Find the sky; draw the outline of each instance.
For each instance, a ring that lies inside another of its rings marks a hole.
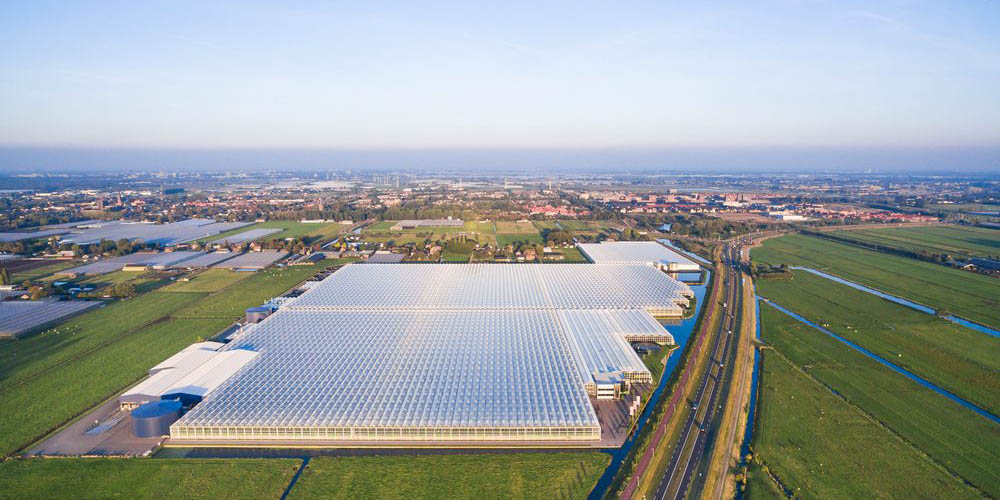
[[[12,1],[0,3],[0,165],[39,151],[96,149],[179,150],[267,150],[385,152],[428,151],[609,151],[654,160],[658,150],[670,158],[693,151],[736,157],[748,151],[818,152],[829,162],[850,151],[904,159],[930,150],[948,166],[949,151],[985,169],[1000,167],[1000,1],[928,1],[590,2],[567,2],[225,2],[74,2]]]

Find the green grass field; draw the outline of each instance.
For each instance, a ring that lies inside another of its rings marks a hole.
[[[752,500],[784,500],[787,498],[781,490],[778,485],[773,482],[760,467],[750,463],[747,473],[747,485],[745,493],[745,498]]]
[[[507,233],[503,234],[499,233],[496,236],[497,246],[502,247],[509,245],[514,245],[526,243],[535,244],[542,244],[543,242],[541,235],[537,233]]]
[[[543,453],[391,456],[349,457],[321,457],[312,459],[288,497],[296,500],[315,499],[400,499],[411,500],[447,498],[484,500],[489,499],[583,499],[610,462],[610,455],[590,451],[590,453]]]
[[[66,269],[80,265],[80,262],[69,260],[58,260],[44,266],[19,272],[14,272],[10,274],[12,282],[19,284],[26,280],[33,281],[53,275],[53,273]]]
[[[1000,287],[996,278],[950,268],[936,264],[882,253],[817,238],[794,234],[765,241],[762,247],[754,248],[750,253],[755,262],[779,265],[784,263],[810,267],[902,297],[995,328],[1000,328]]]
[[[1000,230],[970,226],[942,225],[934,226],[906,227],[891,227],[875,229],[842,230],[832,233],[838,236],[889,247],[915,251],[923,251],[933,254],[947,254],[961,258],[975,257],[996,258],[1000,255]]]
[[[827,389],[811,380],[786,361],[772,352],[764,352],[760,397],[760,420],[754,438],[754,449],[769,468],[798,498],[839,499],[880,498],[979,498],[978,493],[923,456],[916,450],[881,427],[872,419],[838,398]]]
[[[24,499],[213,499],[275,499],[280,497],[301,461],[289,459],[67,459],[45,459],[13,460],[0,464],[0,497]]]
[[[233,321],[243,316],[246,308],[262,304],[270,299],[280,295],[300,282],[305,280],[320,271],[325,267],[339,262],[328,258],[312,266],[291,266],[283,268],[272,268],[254,273],[248,278],[241,281],[239,286],[228,288],[222,293],[212,295],[177,313],[177,317],[188,318],[221,318]]]
[[[212,241],[233,236],[254,229],[282,229],[281,232],[268,235],[257,240],[268,240],[290,238],[305,236],[319,237],[323,241],[330,240],[341,232],[351,227],[337,223],[304,223],[296,221],[289,221],[278,220],[258,223],[224,232],[198,241],[205,242]]]
[[[39,334],[15,341],[0,342],[0,393],[6,391],[10,386],[40,373],[68,360],[104,346],[120,337],[138,330],[172,313],[205,297],[204,293],[170,293],[152,292],[135,298],[116,302],[103,308],[88,312],[62,323]]]
[[[553,261],[543,260],[543,262],[559,262],[578,263],[589,262],[579,251],[579,250],[575,248],[554,248],[553,252],[559,253],[563,255],[563,260]]]
[[[245,308],[257,305],[283,292],[322,269],[318,266],[297,266],[258,272],[242,282],[245,286],[232,286],[214,294],[191,292],[152,292],[84,314],[36,336],[0,345],[0,408],[19,408],[24,411],[0,412],[0,455],[7,455],[29,444],[88,409],[142,378],[149,368],[200,338],[207,338],[221,330],[243,314]],[[322,265],[339,262],[327,260]]]
[[[226,269],[208,269],[196,274],[188,276],[189,281],[184,282],[178,281],[162,288],[162,291],[169,292],[215,292],[251,277],[254,273],[242,272],[236,272]]]
[[[760,280],[757,288],[759,293],[850,340],[995,414],[1000,414],[1000,339],[909,308],[804,271],[794,271],[794,279],[780,280]]]
[[[0,453],[5,455],[31,443],[93,406],[141,379],[152,366],[202,337],[206,337],[224,328],[230,322],[222,320],[182,320],[161,321],[122,337],[112,343],[73,359],[0,392],[0,405],[5,408],[17,408],[19,411],[6,411],[0,414]]]
[[[786,485],[800,487],[812,497],[887,498],[959,498],[969,496],[967,489],[940,467],[945,467],[994,498],[1000,494],[1000,426],[895,372],[838,341],[762,303],[762,339],[789,360],[765,349],[759,405],[761,412],[754,438],[754,449]],[[924,493],[912,493],[911,488],[924,489]],[[825,385],[837,391],[838,398]],[[865,490],[854,490],[855,485]]]

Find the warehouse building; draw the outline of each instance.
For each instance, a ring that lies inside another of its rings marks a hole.
[[[701,270],[700,266],[686,257],[667,247],[657,242],[647,241],[621,241],[619,242],[587,243],[576,244],[581,253],[592,262],[598,264],[643,264],[652,265],[668,272],[697,272]]]
[[[616,398],[634,383],[648,383],[652,377],[629,343],[635,339],[671,344],[674,338],[653,318],[653,314],[681,313],[692,293],[688,287],[648,265],[402,264],[389,265],[349,264],[293,299],[261,322],[245,326],[220,353],[242,350],[258,354],[217,387],[202,394],[203,400],[171,426],[171,442],[192,445],[230,441],[342,443],[359,442],[575,442],[594,446],[601,438],[601,425],[591,400]]]

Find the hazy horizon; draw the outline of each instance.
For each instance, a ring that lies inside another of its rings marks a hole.
[[[453,171],[476,173],[516,172],[555,173],[674,172],[779,173],[855,172],[941,174],[976,174],[1000,172],[1000,148],[727,148],[715,149],[693,148],[652,149],[622,148],[557,149],[497,149],[475,148],[403,149],[385,150],[284,148],[226,149],[80,148],[0,148],[0,172],[119,171],[123,170],[174,171],[344,170]]]

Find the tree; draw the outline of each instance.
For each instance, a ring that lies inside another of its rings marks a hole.
[[[6,267],[2,267],[4,268],[0,268],[0,285],[7,285],[11,284],[10,278]]]
[[[113,290],[115,296],[119,297],[124,298],[132,297],[136,295],[136,289],[133,283],[125,281],[127,282],[122,282],[115,285]]]

